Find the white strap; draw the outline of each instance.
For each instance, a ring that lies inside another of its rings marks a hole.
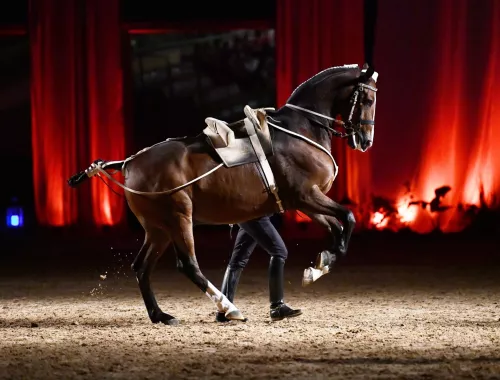
[[[304,136],[279,126],[268,121],[268,124],[288,134],[296,137],[303,140],[316,147],[324,152],[329,156],[333,163],[334,167],[334,178],[332,179],[335,179],[338,173],[338,167],[331,153],[325,148],[321,145]],[[275,120],[270,117],[267,117],[273,120]]]
[[[166,195],[171,194],[184,188],[192,184],[209,175],[217,170],[224,165],[222,163],[217,166],[204,174],[184,184],[172,189],[163,191],[155,192],[146,192],[135,190],[123,185],[115,179],[99,165],[95,165],[89,173],[88,176],[90,177],[96,174],[96,172],[102,173],[104,175],[110,180],[117,185],[126,191],[136,194],[141,195]],[[94,173],[91,172],[94,171]]]
[[[324,115],[307,109],[302,107],[287,103],[285,106],[303,111],[317,116],[322,117],[326,119],[331,121],[335,121],[335,119],[329,116]]]
[[[249,119],[245,119],[244,124],[252,145],[255,151],[257,157],[262,167],[264,174],[265,179],[267,183],[267,186],[270,190],[275,185],[275,181],[274,176],[262,147],[259,139],[255,131],[253,124]]]
[[[243,121],[251,143],[257,156],[263,172],[263,176],[266,183],[266,186],[275,197],[280,213],[283,213],[284,211],[281,201],[278,194],[278,190],[276,186],[275,179],[273,173],[259,139],[256,133],[255,127],[251,121],[247,118]]]

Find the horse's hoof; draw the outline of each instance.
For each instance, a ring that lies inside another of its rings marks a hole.
[[[162,323],[166,325],[170,325],[172,326],[177,325],[181,322],[174,317],[168,314],[161,312],[151,316],[151,319],[152,323],[156,324],[158,323]]]
[[[324,275],[329,273],[330,269],[328,265],[325,265],[321,270],[319,269],[310,267],[304,270],[304,272],[302,282],[302,286],[304,287],[310,285]]]
[[[166,325],[172,326],[176,326],[180,324],[180,321],[178,319],[174,318],[169,320],[163,321],[161,322],[164,323]]]
[[[225,314],[225,317],[229,320],[235,320],[239,321],[246,322],[247,320],[239,310],[235,310],[231,312]]]
[[[323,270],[323,268],[328,267],[332,267],[333,264],[336,260],[336,256],[335,254],[325,250],[325,251],[320,252],[317,257],[314,268],[316,269]]]
[[[221,323],[231,322],[230,321],[230,320],[226,318],[225,313],[223,312],[217,312],[216,315],[215,321]]]
[[[305,287],[313,283],[314,281],[313,277],[312,268],[308,268],[304,270],[302,282],[302,286]]]

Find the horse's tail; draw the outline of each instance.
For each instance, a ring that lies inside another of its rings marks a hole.
[[[75,188],[83,182],[97,174],[101,170],[109,170],[107,169],[121,170],[126,160],[118,161],[107,161],[100,159],[96,159],[91,165],[88,169],[79,172],[70,177],[67,182],[69,186]]]

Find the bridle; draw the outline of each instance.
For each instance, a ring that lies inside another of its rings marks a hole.
[[[377,92],[377,88],[363,83],[357,83],[351,96],[350,101],[351,109],[349,113],[348,120],[344,122],[344,121],[337,119],[331,117],[299,106],[288,103],[284,105],[294,110],[302,111],[312,115],[318,116],[341,126],[345,129],[346,132],[341,132],[336,130],[328,125],[321,124],[322,126],[332,132],[334,136],[341,138],[346,138],[357,133],[363,125],[373,125],[375,124],[374,120],[360,119],[358,123],[353,123],[352,119],[356,108],[359,104],[359,96],[365,89]]]

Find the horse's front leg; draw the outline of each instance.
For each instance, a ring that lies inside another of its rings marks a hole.
[[[329,273],[334,264],[337,260],[342,255],[340,246],[340,242],[343,241],[342,232],[343,228],[340,224],[334,217],[306,212],[303,212],[329,232],[328,237],[329,242],[328,249],[323,251],[318,254],[313,267],[306,268],[303,275],[302,284],[304,286],[310,285],[324,275]]]
[[[353,230],[355,226],[355,219],[353,213],[347,208],[335,202],[321,192],[317,187],[313,187],[309,193],[302,198],[303,207],[300,209],[305,213],[313,220],[325,228],[329,233],[329,249],[318,254],[314,268],[310,267],[304,271],[303,286],[309,285],[323,275],[329,272],[335,262],[347,253],[348,244]],[[337,218],[341,221],[342,225],[338,222]]]

